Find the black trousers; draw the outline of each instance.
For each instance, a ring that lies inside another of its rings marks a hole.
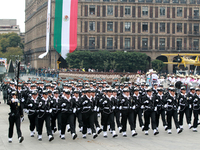
[[[186,116],[187,124],[191,124],[192,112],[192,108],[186,107],[186,111],[185,109],[186,113]]]
[[[163,126],[166,126],[167,124],[165,116],[165,110],[163,109],[159,109],[158,111],[157,109],[156,116],[156,127],[160,126],[159,125],[159,121],[160,115],[163,123]]]
[[[152,110],[146,110],[144,113],[144,122],[145,120],[144,126],[144,130],[148,130],[149,128],[150,120],[151,118],[151,126],[153,130],[156,129],[156,115],[155,114],[156,112]]]
[[[51,116],[48,112],[48,114],[46,114],[43,116],[42,117],[38,116],[38,134],[41,135],[42,135],[42,131],[44,122],[45,120],[45,123],[48,137],[50,135],[52,135],[52,129],[51,131],[50,120]]]
[[[118,128],[121,127],[120,116],[120,111],[118,110],[114,110],[114,114],[117,125]]]
[[[198,124],[198,117],[200,113],[200,110],[193,110],[194,119],[193,124],[193,128],[197,128]]]
[[[134,116],[133,110],[121,110],[122,116],[121,120],[122,126],[122,132],[126,132],[127,124],[127,119],[129,121],[130,127],[131,130],[135,130],[134,126],[135,128],[134,121],[133,122],[134,118],[133,120]]]
[[[82,114],[81,112],[76,112],[74,119],[74,123],[76,127],[76,117],[78,119],[79,127],[79,128],[83,127]]]
[[[82,134],[86,134],[87,132],[87,128],[89,124],[90,129],[91,127],[92,133],[96,133],[96,131],[94,127],[94,112],[93,112],[90,110],[86,112],[82,112],[83,127]]]
[[[185,108],[183,111],[179,111],[179,125],[183,125],[183,121],[184,113],[186,116],[187,125],[188,124],[192,123],[191,122],[190,112],[189,108]]]
[[[168,129],[171,129],[172,125],[172,116],[173,118],[175,123],[176,129],[180,127],[178,121],[177,117],[178,118],[177,110],[169,110],[171,111],[167,111],[167,119]]]
[[[61,130],[61,134],[64,135],[66,130],[66,125],[69,124],[70,124],[71,135],[73,133],[75,133],[75,129],[74,118],[75,117],[73,113],[71,112],[67,113],[67,112],[63,113],[62,112],[61,120],[62,118]]]
[[[16,125],[17,135],[18,133],[18,138],[22,136],[21,130],[20,127],[21,122],[20,117],[19,115],[14,115],[16,116],[9,116],[8,121],[9,119],[9,127],[8,138],[12,138],[13,134],[14,123]]]
[[[95,110],[93,113],[94,113],[94,123],[97,129],[98,126],[99,128],[100,126],[98,120],[98,114]]]
[[[144,124],[143,122],[142,115],[143,110],[139,108],[137,109],[136,109],[134,113],[135,114],[134,117],[135,115],[134,120],[134,128],[136,128],[136,119],[138,115],[139,124],[141,128]]]
[[[114,115],[114,113],[113,112],[108,114],[104,112],[101,113],[102,117],[102,121],[104,122],[100,123],[103,125],[103,131],[107,131],[107,127],[109,123],[110,126],[110,129],[113,130],[115,130]]]
[[[30,126],[29,127],[30,131],[34,131],[36,127],[37,132],[38,130],[38,120],[37,113],[31,113],[33,114],[29,114],[28,117],[30,124]]]
[[[61,123],[62,125],[61,118],[61,112],[56,112],[58,113],[53,113],[51,116],[51,129],[53,130],[56,126],[56,119],[57,121],[58,130],[61,130]]]

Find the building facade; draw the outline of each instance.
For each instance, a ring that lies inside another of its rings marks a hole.
[[[78,31],[77,39],[78,43],[77,50],[89,50],[93,51],[97,50],[122,51],[137,51],[146,53],[149,57],[149,60],[160,59],[167,59],[160,55],[163,53],[180,53],[184,52],[199,53],[200,46],[199,43],[199,28],[200,18],[199,16],[200,0],[79,0],[78,9]],[[35,55],[35,53],[39,47],[45,47],[46,21],[47,0],[27,0],[26,6],[26,28],[25,43],[26,41],[25,50],[31,49]],[[52,53],[54,52],[53,45],[53,33],[55,5],[55,1],[53,0],[52,3],[52,18],[51,39]],[[173,65],[168,65],[169,72],[173,70]]]
[[[12,33],[13,32],[18,34],[19,35],[20,35],[20,31],[19,24],[18,26],[16,22],[18,21],[15,19],[0,19],[0,34],[7,33]]]

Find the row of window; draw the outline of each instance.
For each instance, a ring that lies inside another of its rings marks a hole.
[[[191,34],[195,34],[199,35],[199,23],[188,23],[190,24],[184,23],[171,23],[173,24],[167,23],[162,23],[164,22],[159,23],[155,23],[149,22],[151,23],[145,22],[138,22],[137,25],[137,33],[145,32],[148,33],[159,33],[157,32],[164,33],[170,33],[172,32],[173,34],[178,33]],[[136,23],[134,22],[120,22],[120,33],[126,32],[130,32],[135,33]],[[118,33],[118,22],[113,22],[109,21],[105,27],[106,22],[103,22],[102,25],[102,32],[105,32],[107,29],[107,32],[111,32],[115,31],[115,33]],[[90,21],[89,24],[89,31],[95,31],[96,29],[96,22],[92,21]],[[100,32],[100,22],[97,22],[97,32]],[[85,23],[85,32],[88,32],[87,25],[87,20]],[[170,25],[172,25],[172,31],[170,31]],[[154,32],[153,30],[153,25],[155,28]],[[189,26],[189,30],[188,32],[188,28]],[[132,31],[131,29],[132,26]]]
[[[175,3],[178,4],[176,3],[185,4],[187,3],[192,4],[197,4],[195,3],[200,4],[200,0],[171,0],[171,3]],[[82,1],[91,2],[101,2],[99,1],[108,2],[137,2],[134,0],[84,0]],[[155,3],[170,3],[170,0],[155,0]],[[152,3],[154,1],[152,0],[138,0],[138,3],[144,3],[144,2],[148,3]]]
[[[148,49],[152,49],[153,41],[155,44],[155,49],[163,50],[170,49],[183,50],[181,49],[199,50],[199,39],[189,39],[189,49],[187,46],[187,38],[181,39],[183,38],[172,38],[172,47],[170,47],[170,38],[159,38],[158,40],[157,36],[154,41],[152,37],[150,38],[144,38],[138,37],[137,40],[137,47],[134,45],[136,44],[135,42],[136,38],[134,36],[131,40],[131,38],[126,38],[124,39],[120,37],[120,49],[142,49],[146,50]],[[119,39],[115,39],[115,42],[114,41],[113,37],[107,37],[105,40],[105,37],[102,37],[102,48],[111,49],[117,49],[117,43],[116,41]],[[100,43],[100,39],[98,36],[97,40],[97,44],[96,45],[95,37],[89,37],[89,49],[93,49],[98,48],[98,47]],[[85,47],[87,44],[87,40],[85,40]],[[107,45],[106,47],[104,46]],[[106,40],[106,44],[105,42]]]
[[[147,7],[149,6],[138,6],[137,9],[137,16],[139,18],[142,16],[146,16],[152,18],[154,17],[153,14],[155,14],[155,19],[156,18],[158,18],[158,14],[163,17],[163,16],[167,16],[167,18],[170,18],[170,12],[171,10],[172,12],[172,18],[181,17],[187,18],[188,16],[190,17],[199,18],[199,8],[197,7],[193,9],[193,13],[192,10],[192,8],[189,8],[189,16],[187,13],[187,7],[172,7],[172,10],[169,8],[171,7],[163,7],[165,6],[159,7],[155,7],[154,11],[153,8],[153,6]],[[136,7],[134,6],[120,6],[120,17],[127,16],[129,16],[136,17]],[[113,16],[114,14],[114,9],[115,11],[115,17],[118,17],[118,6],[108,5],[107,6],[107,10],[106,7],[104,4],[102,11],[102,16],[105,17],[107,13],[107,16]],[[97,16],[100,16],[100,6],[98,5],[96,11],[96,6],[94,5],[89,5],[89,15],[95,15],[97,12]],[[88,16],[88,5],[85,5],[85,16]]]

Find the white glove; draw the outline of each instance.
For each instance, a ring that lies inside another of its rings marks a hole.
[[[115,106],[113,106],[112,108],[114,111],[115,107]]]
[[[178,111],[180,111],[180,105],[178,108]]]
[[[25,100],[23,97],[21,101],[24,102]]]
[[[97,109],[97,112],[99,112],[99,106]]]
[[[143,102],[145,103],[149,103],[149,101],[147,100],[145,101]]]
[[[164,108],[167,108],[169,106],[166,104],[165,103]]]
[[[172,102],[172,100],[170,99],[166,100],[169,102]]]
[[[106,99],[103,103],[103,104],[107,104],[107,103]]]
[[[73,111],[73,113],[76,113],[76,108],[74,108]]]
[[[120,106],[119,109],[120,111],[122,108],[122,106]]]
[[[83,103],[83,105],[88,103],[88,100],[85,100]]]
[[[141,107],[141,109],[144,109],[145,108],[143,104]]]
[[[156,108],[155,106],[154,111],[157,111],[157,107]]]
[[[17,102],[18,104],[18,99],[14,99],[16,100],[13,102]]]
[[[29,104],[28,107],[33,107],[33,104]]]
[[[24,117],[21,117],[21,122],[23,122],[24,121]]]
[[[94,109],[94,111],[97,111],[97,106],[95,106]]]
[[[122,99],[121,102],[125,102],[125,99]]]
[[[131,108],[134,110],[135,109],[135,105]]]
[[[41,107],[42,106],[42,102],[40,102],[38,107]]]
[[[49,109],[49,113],[52,113],[52,109]]]
[[[64,103],[61,105],[62,107],[66,106],[66,103]]]

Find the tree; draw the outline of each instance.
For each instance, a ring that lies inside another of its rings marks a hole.
[[[2,52],[6,52],[6,48],[9,47],[9,40],[5,38],[3,38],[0,40],[0,44],[2,48]]]
[[[152,63],[152,68],[158,72],[159,72],[163,69],[164,65],[163,61],[159,60],[155,59],[157,60],[154,60],[150,63]]]
[[[0,56],[3,58],[7,58],[8,62],[11,58],[12,61],[15,61],[17,59],[21,59],[23,55],[23,50],[22,52],[21,48],[17,47],[10,47],[6,49],[6,52],[2,53],[4,52],[0,52]]]
[[[9,47],[16,47],[21,45],[19,45],[21,42],[21,37],[14,33],[12,34],[8,37],[9,43]]]
[[[106,68],[107,69],[109,65],[109,61],[108,60],[104,61],[103,65],[104,63],[104,72],[106,72]]]
[[[110,65],[112,70],[115,70],[116,69],[118,65],[115,60],[111,61],[110,60]]]

